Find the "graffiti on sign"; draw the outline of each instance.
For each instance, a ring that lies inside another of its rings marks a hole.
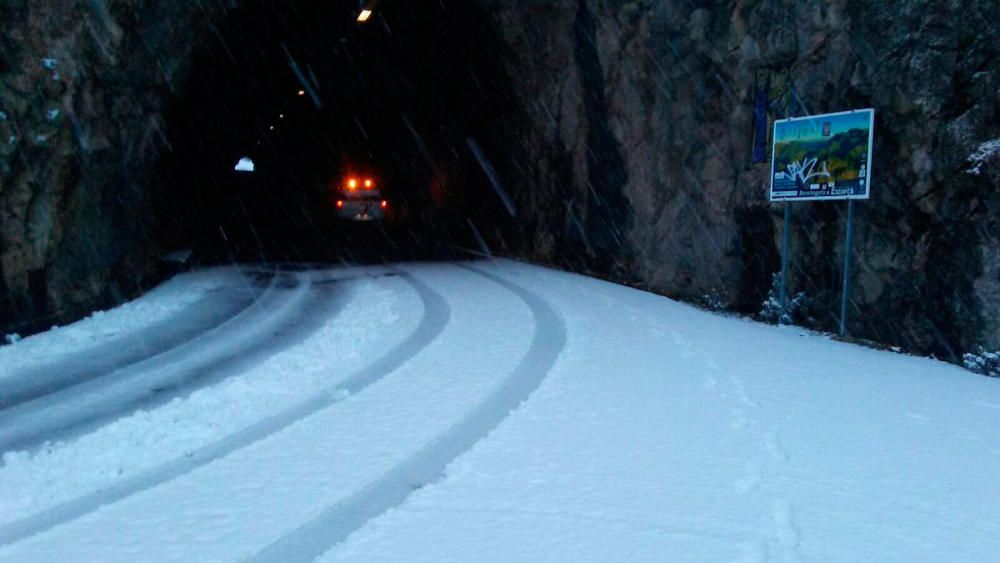
[[[807,117],[778,120],[774,123],[770,199],[774,201],[840,199],[868,199],[870,190],[874,109],[865,109]]]

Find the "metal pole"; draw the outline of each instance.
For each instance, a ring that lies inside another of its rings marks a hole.
[[[788,310],[788,264],[790,253],[791,223],[791,202],[786,200],[785,204],[784,215],[783,238],[781,279],[780,288],[780,294],[782,309],[782,314],[779,318],[778,323],[781,324],[782,318]],[[785,107],[785,119],[789,117],[789,109],[794,100],[794,85],[792,85],[789,92],[790,101]]]
[[[851,255],[854,199],[848,199],[848,209],[845,241],[843,274],[842,297],[840,321],[840,336],[845,338],[848,308]]]
[[[783,311],[787,311],[788,301],[788,264],[790,251],[791,209],[790,203],[786,201],[784,204],[784,215],[783,238],[781,258],[780,298]]]

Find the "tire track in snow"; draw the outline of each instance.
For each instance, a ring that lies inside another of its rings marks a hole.
[[[189,473],[218,459],[268,437],[351,394],[356,393],[394,371],[419,353],[438,337],[450,320],[451,310],[444,298],[422,282],[403,272],[398,272],[399,276],[413,287],[424,305],[424,311],[420,323],[409,336],[384,355],[359,370],[346,380],[329,391],[315,395],[286,410],[215,442],[202,447],[181,458],[122,480],[109,487],[61,504],[19,521],[0,527],[0,547],[11,544],[76,519],[100,508]]]
[[[199,377],[218,369],[242,355],[266,349],[264,341],[272,336],[272,332],[304,308],[310,285],[300,276],[295,276],[295,282],[282,281],[275,275],[264,293],[249,307],[211,331],[159,355],[108,374],[104,377],[67,388],[0,412],[0,452],[37,448],[45,442],[70,439],[136,409],[163,390],[182,385],[185,380]],[[292,292],[286,295],[277,290],[283,285]],[[162,397],[161,402],[171,397]]]
[[[20,371],[0,382],[0,410],[8,409],[83,383],[152,358],[200,337],[225,323],[252,305],[257,298],[241,296],[245,289],[236,288],[237,295],[209,294],[161,320],[134,332],[115,337],[106,342],[89,347],[60,360]]]
[[[516,284],[477,268],[461,265],[466,269],[480,275],[512,292],[527,305],[535,321],[535,332],[528,351],[513,371],[494,391],[459,422],[411,456],[359,491],[325,510],[316,517],[247,560],[255,562],[278,562],[311,561],[345,539],[371,519],[403,503],[412,492],[438,480],[449,463],[472,447],[491,432],[539,387],[565,346],[567,333],[564,321],[545,300]]]

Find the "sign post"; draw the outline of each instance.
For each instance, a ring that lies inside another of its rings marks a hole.
[[[788,302],[788,285],[787,281],[789,256],[790,256],[791,206],[790,202],[784,202],[784,214],[783,237],[781,260],[782,260],[780,286],[780,300],[783,310],[787,310]]]
[[[814,116],[775,120],[773,133],[770,201],[786,201],[782,265],[782,302],[787,305],[787,255],[789,251],[789,203],[794,201],[847,200],[848,205],[840,318],[840,336],[846,336],[854,199],[869,199],[874,122],[874,109],[863,109]]]
[[[839,335],[843,338],[846,334],[846,322],[848,310],[850,270],[853,223],[853,217],[854,199],[849,199],[847,204],[848,208],[845,240],[841,308]]]

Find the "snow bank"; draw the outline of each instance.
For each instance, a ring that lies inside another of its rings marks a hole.
[[[0,473],[0,525],[20,519],[63,502],[106,487],[145,470],[166,463],[249,426],[323,390],[335,387],[337,378],[348,375],[365,361],[379,348],[402,338],[413,327],[414,320],[401,321],[398,312],[400,306],[419,311],[419,302],[397,277],[342,283],[352,295],[339,316],[330,319],[315,333],[299,345],[276,354],[252,370],[149,411],[139,411],[70,442],[53,444],[33,455],[26,452],[7,452]]]
[[[209,292],[224,285],[235,283],[241,275],[237,269],[225,268],[186,274],[173,278],[134,300],[109,310],[95,312],[86,318],[65,327],[54,327],[50,330],[14,342],[10,345],[0,347],[0,380],[27,367],[57,360],[149,325],[168,318],[201,299]]]

